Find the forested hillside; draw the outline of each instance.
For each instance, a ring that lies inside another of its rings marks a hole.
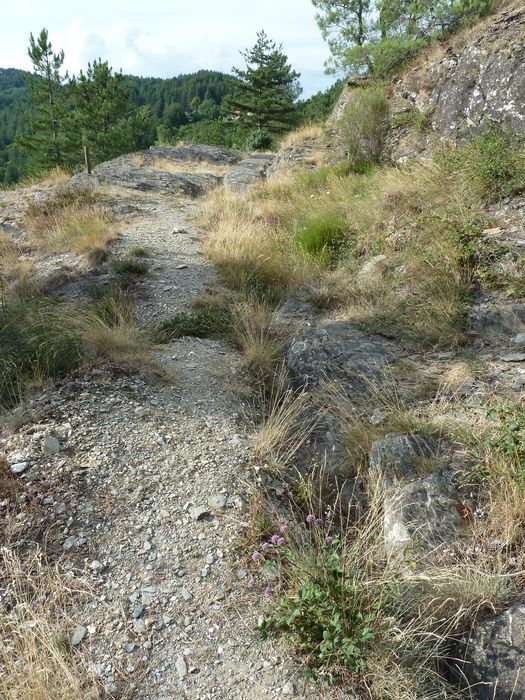
[[[30,74],[13,68],[0,68],[0,183],[15,181],[17,172],[14,160],[8,168],[9,158],[8,146],[13,142],[16,131],[21,122],[23,110],[28,101],[27,91],[22,77]]]
[[[129,90],[129,101],[132,107],[149,107],[149,113],[142,146],[148,146],[154,143],[173,143],[180,139],[192,140],[198,142],[242,148],[244,136],[235,125],[226,123],[223,117],[222,103],[225,97],[232,94],[239,82],[234,77],[217,71],[201,70],[195,73],[181,75],[167,79],[126,75],[124,80]],[[0,184],[8,185],[17,181],[24,170],[23,157],[14,146],[15,133],[22,128],[24,112],[29,103],[26,80],[32,75],[28,72],[12,68],[0,68]],[[341,81],[331,88],[299,103],[298,108],[298,122],[313,121],[326,118],[341,91]]]
[[[157,137],[158,128],[165,138],[178,137],[177,130],[183,126],[187,132],[191,131],[191,125],[203,120],[212,120],[218,117],[222,100],[227,93],[231,91],[234,83],[231,77],[219,72],[203,70],[193,74],[181,75],[171,79],[149,78],[125,76],[126,82],[130,85],[130,102],[136,106],[146,106],[150,108],[150,115],[145,145],[151,145]],[[21,127],[24,109],[28,104],[28,95],[24,78],[28,78],[31,74],[25,71],[11,68],[6,69],[0,68],[0,183],[10,184],[18,179],[19,157],[12,147],[16,131]]]

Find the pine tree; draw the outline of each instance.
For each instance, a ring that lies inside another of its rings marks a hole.
[[[246,70],[234,68],[233,72],[238,82],[234,94],[225,98],[225,105],[230,115],[237,117],[240,125],[253,130],[262,130],[271,135],[284,133],[297,123],[297,111],[295,102],[302,90],[298,81],[300,75],[289,65],[287,57],[282,51],[282,45],[278,46],[268,38],[265,31],[257,33],[257,42],[253,47],[241,53],[246,62]]]
[[[27,153],[27,167],[30,172],[39,172],[55,167],[67,167],[80,157],[79,149],[75,147],[75,138],[67,103],[68,95],[66,86],[67,74],[61,75],[65,52],[54,53],[47,31],[44,27],[36,39],[31,32],[28,53],[33,65],[33,75],[27,80],[30,104],[22,132],[17,139],[17,143],[23,152]]]
[[[87,73],[80,72],[79,76],[71,81],[70,86],[74,109],[74,118],[81,136],[83,145],[88,147],[94,163],[107,160],[132,150],[140,145],[140,137],[146,131],[149,114],[147,108],[136,109],[130,106],[129,97],[130,88],[121,72],[114,73],[108,63],[100,60],[88,64]]]

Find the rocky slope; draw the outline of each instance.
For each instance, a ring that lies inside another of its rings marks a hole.
[[[482,125],[498,123],[518,134],[525,134],[525,75],[523,69],[525,58],[525,8],[520,0],[505,2],[499,11],[474,27],[465,30],[422,54],[416,62],[400,73],[389,87],[389,102],[392,113],[398,122],[409,121],[415,109],[428,127],[424,130],[400,126],[392,131],[389,148],[393,160],[401,160],[421,153],[431,146],[436,136],[457,140],[466,138]],[[361,85],[360,79],[348,82],[334,111],[334,119],[337,120],[352,97],[353,90]]]

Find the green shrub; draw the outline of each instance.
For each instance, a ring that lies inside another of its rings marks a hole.
[[[330,264],[342,244],[347,225],[344,219],[336,216],[322,216],[308,221],[295,232],[295,241],[299,248],[307,253],[316,257],[326,264]]]
[[[152,257],[152,251],[148,248],[140,246],[134,246],[127,251],[127,255],[130,256],[144,258],[148,258]]]
[[[28,301],[21,301],[3,305],[0,309],[0,405],[7,407],[14,405],[21,399],[25,387],[32,382],[58,378],[77,366],[81,359],[81,342],[78,334],[68,329],[67,324],[61,317],[60,305],[41,298]]]
[[[266,129],[255,129],[248,134],[244,144],[244,149],[249,151],[254,150],[265,150],[271,148],[273,141],[272,136]]]
[[[471,183],[481,198],[488,202],[494,202],[525,190],[525,145],[523,140],[501,128],[491,128],[482,135],[474,139],[456,153],[455,162],[462,171],[464,175]]]
[[[388,105],[383,87],[376,85],[371,87],[354,89],[351,99],[342,116],[339,125],[348,149],[348,157],[353,169],[357,172],[366,171],[369,166],[380,162],[388,130]]]
[[[303,658],[310,676],[332,682],[342,682],[359,697],[380,698],[412,698],[449,697],[445,691],[451,689],[436,671],[436,660],[442,656],[447,647],[446,631],[449,622],[438,623],[421,598],[414,597],[416,586],[387,565],[382,554],[381,525],[377,515],[368,514],[357,528],[348,527],[344,535],[331,534],[331,524],[310,512],[303,528],[300,524],[275,526],[274,534],[250,554],[256,564],[268,597],[267,612],[259,630],[263,638],[273,636],[284,637]]]

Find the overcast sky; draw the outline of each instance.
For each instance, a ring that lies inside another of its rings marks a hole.
[[[55,50],[63,48],[66,56],[65,65],[72,74],[85,67],[88,61],[101,57],[116,69],[122,68],[123,72],[143,76],[168,77],[201,69],[213,69],[229,72],[233,66],[244,65],[239,52],[255,44],[257,30],[265,29],[271,38],[282,45],[294,68],[300,72],[305,97],[330,85],[335,78],[324,75],[323,64],[329,54],[314,19],[315,12],[311,0],[82,0],[2,0],[2,21],[0,27],[0,67],[31,68],[27,50],[29,32],[37,34],[43,26],[47,28]]]

